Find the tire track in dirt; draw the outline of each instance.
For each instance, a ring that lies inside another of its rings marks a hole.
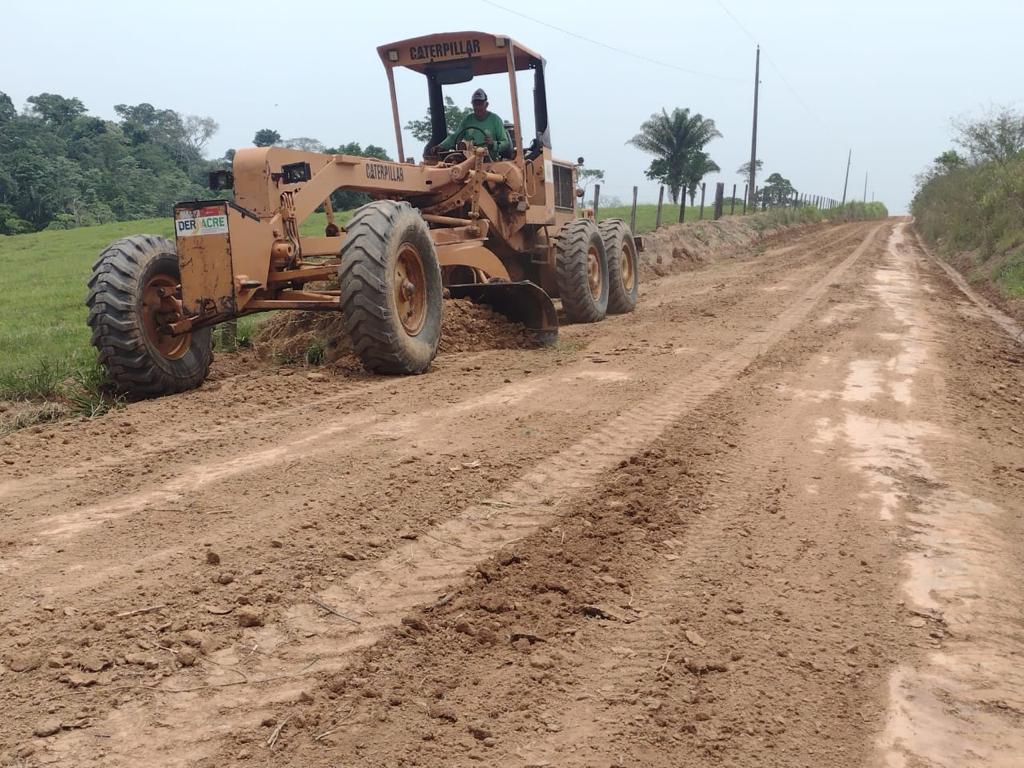
[[[367,571],[355,574],[345,585],[324,592],[322,597],[344,611],[367,620],[361,633],[395,625],[406,612],[444,592],[454,578],[495,551],[527,535],[554,517],[554,508],[568,496],[593,483],[599,475],[661,434],[663,430],[733,380],[743,369],[798,325],[830,285],[861,257],[881,229],[874,227],[857,249],[803,293],[779,317],[689,376],[684,376],[590,434],[570,448],[555,455],[497,495],[465,510],[462,516],[438,526],[426,536],[430,542],[414,541]],[[366,599],[352,600],[351,594],[366,594]]]
[[[211,422],[199,431],[182,433],[166,413],[178,406],[201,411],[207,408],[214,415],[235,392],[244,397],[278,386],[283,379],[264,372],[247,375],[235,375],[195,392],[134,404],[131,411],[131,427],[144,425],[149,438],[144,445],[134,441],[130,448],[105,447],[102,453],[76,463],[61,462],[61,466],[44,474],[0,480],[0,500],[15,504],[31,496],[33,490],[45,486],[51,493],[56,483],[73,484],[129,462],[137,463],[154,458],[169,461],[186,459],[189,447],[218,444],[256,430],[264,434],[293,417],[311,409],[326,413],[343,406],[350,410],[368,410],[374,403],[371,399],[384,390],[392,390],[402,385],[391,379],[344,382],[345,391],[332,394],[320,394],[310,402],[304,398],[319,386],[306,381],[304,376],[288,377],[289,398],[302,400],[300,404],[283,407],[264,398],[253,405],[254,416],[234,414],[230,419],[211,415]],[[820,249],[838,247],[856,237],[858,224],[845,224],[812,233],[783,248],[766,250],[764,256],[781,255],[798,248],[801,252],[791,268],[815,267],[813,254]],[[747,280],[746,271],[754,270],[753,283],[779,269],[777,262],[765,267],[760,259],[752,259],[739,265],[736,280]],[[676,282],[680,279],[692,280],[695,273],[686,272],[644,287],[645,291],[674,294],[673,301],[679,302]],[[656,299],[640,307],[643,313],[663,303]],[[114,412],[105,421],[117,420],[124,415]],[[699,292],[687,293],[684,301],[691,301]],[[567,329],[569,334],[579,331],[579,327]]]
[[[717,706],[711,679],[744,663],[740,660],[777,648],[780,656],[789,657],[791,651],[768,634],[763,607],[741,587],[759,574],[780,583],[779,550],[786,551],[786,543],[772,542],[771,528],[787,524],[780,496],[752,497],[751,488],[779,490],[774,477],[778,465],[786,476],[785,452],[759,432],[747,449],[715,454],[712,479],[695,499],[677,500],[682,487],[661,491],[648,505],[679,509],[680,521],[669,540],[660,529],[647,546],[647,570],[631,582],[628,604],[635,615],[628,621],[603,624],[575,645],[573,695],[557,696],[545,703],[560,725],[548,734],[511,743],[500,762],[536,766],[583,766],[656,763],[670,750],[696,743],[710,761],[720,748],[736,755],[736,741],[773,740],[795,725],[796,713],[778,710],[737,716],[739,723],[708,716]],[[805,665],[812,678],[802,691],[786,690],[790,696],[829,695],[831,682],[819,679],[825,669],[798,657],[791,665]],[[708,446],[725,439],[730,447],[744,443],[726,417],[712,435],[706,421],[694,427],[705,432]],[[871,683],[855,677],[839,681],[850,697],[863,697]],[[783,562],[798,563],[803,539],[792,541]],[[765,574],[759,561],[768,557],[761,542],[771,542],[775,563]],[[791,591],[820,592],[793,575]],[[762,747],[761,765],[775,765],[770,749]],[[686,517],[687,507],[703,508],[703,514]],[[671,447],[666,458],[654,462],[656,466],[672,464]],[[770,359],[762,378],[772,380]],[[787,368],[796,365],[791,352],[786,358]],[[700,589],[712,589],[702,600],[697,599]],[[816,336],[815,330],[802,329],[804,336]],[[741,685],[752,689],[757,683],[745,680]],[[705,615],[704,606],[722,611]],[[699,473],[691,464],[687,474]],[[627,615],[625,601],[617,603]]]
[[[822,344],[845,349],[835,321],[822,328],[820,303],[815,324],[806,323],[637,455],[603,476],[594,490],[577,494],[556,520],[478,567],[475,580],[443,608],[418,610],[349,669],[326,680],[317,703],[301,709],[305,722],[278,757],[281,765],[329,764],[343,754],[355,765],[413,764],[431,766],[472,764],[530,766],[703,765],[716,763],[785,767],[796,753],[809,765],[860,765],[829,760],[837,750],[867,755],[872,738],[847,720],[881,715],[884,674],[871,660],[881,642],[875,595],[889,594],[897,581],[892,568],[876,567],[874,580],[855,558],[843,563],[843,548],[878,563],[890,546],[871,518],[864,522],[831,507],[811,515],[799,491],[816,475],[830,505],[849,493],[825,456],[809,465],[792,462],[808,409],[776,389],[778,370],[799,365],[813,380]],[[830,287],[829,302],[862,283],[870,267],[859,267],[855,276]],[[340,728],[330,745],[311,743],[307,735]],[[819,592],[847,607],[838,618]],[[808,548],[832,557],[807,561]],[[227,743],[219,755],[224,763],[234,754]],[[844,652],[859,641],[865,656]],[[860,320],[843,321],[844,334]],[[815,737],[818,725],[833,738]]]
[[[343,405],[352,410],[370,409],[372,398],[382,391],[395,388],[395,381],[387,379],[358,380],[344,383],[345,391],[333,394],[321,394],[310,403],[303,398],[318,387],[299,376],[288,377],[289,397],[303,400],[300,404],[283,406],[262,400],[253,407],[255,415],[233,415],[230,420],[215,416],[201,431],[182,433],[165,413],[179,403],[184,407],[201,410],[208,407],[215,412],[236,391],[244,397],[259,389],[262,378],[270,379],[263,389],[276,386],[272,374],[233,375],[199,391],[132,405],[132,425],[144,424],[150,439],[144,444],[135,443],[129,448],[111,448],[78,463],[65,463],[46,474],[0,480],[0,500],[16,504],[32,495],[32,490],[44,486],[51,492],[56,483],[73,484],[128,462],[136,463],[153,458],[173,461],[184,457],[190,447],[227,440],[255,429],[264,434],[287,420],[312,408],[327,413]],[[857,236],[858,224],[844,224],[814,232],[790,245],[765,250],[764,256],[771,258],[788,254],[797,249],[805,253],[796,264],[810,268],[814,266],[813,252],[842,246]],[[754,271],[751,281],[756,283],[779,267],[776,263],[766,268],[759,259],[751,259],[733,279],[747,279],[746,271]],[[650,287],[657,294],[668,294],[673,302],[679,302],[677,287],[678,279],[692,279],[691,272],[664,279]],[[650,310],[666,302],[653,297],[641,306],[642,311]],[[114,412],[106,419],[117,420],[123,415]],[[687,295],[686,300],[692,300],[697,291]]]
[[[299,637],[319,631],[318,637],[283,649],[276,661],[260,664],[252,682],[314,666],[320,672],[345,665],[347,652],[375,643],[383,631],[398,625],[407,613],[434,600],[458,583],[463,573],[493,553],[529,535],[556,517],[560,503],[596,482],[615,463],[630,456],[738,376],[749,365],[802,322],[828,288],[866,252],[885,225],[873,226],[858,247],[792,301],[778,316],[690,374],[682,376],[543,463],[503,491],[465,509],[462,514],[427,531],[416,540],[349,577],[343,584],[320,592],[319,599],[361,623],[333,625],[326,633],[315,609],[308,605],[292,607],[284,621],[290,635]],[[297,693],[295,681],[283,686],[245,694],[206,691],[201,697],[185,694],[168,701],[161,720],[174,724],[174,735],[148,726],[144,707],[126,706],[111,715],[112,753],[118,755],[117,734],[132,733],[131,760],[166,763],[202,752],[198,745],[221,734],[232,725],[224,717],[212,727],[207,714],[246,705],[251,710]],[[75,737],[63,737],[64,749],[76,751]],[[180,732],[194,743],[188,749],[173,736]]]

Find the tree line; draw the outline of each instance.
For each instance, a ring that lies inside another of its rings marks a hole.
[[[203,153],[220,126],[210,117],[183,114],[146,103],[115,105],[116,121],[91,116],[78,98],[46,93],[31,96],[20,113],[8,95],[0,91],[0,234],[15,234],[50,228],[60,228],[167,215],[176,201],[213,196],[205,186],[208,171],[230,166],[235,151],[229,150],[223,158],[207,159]],[[653,156],[645,176],[667,186],[673,204],[688,193],[692,205],[704,176],[721,170],[707,151],[707,144],[722,135],[712,119],[684,108],[652,114],[629,143]],[[283,138],[276,129],[262,128],[253,135],[255,146],[282,146],[308,151],[351,154],[391,160],[384,148],[352,142],[332,147],[310,137]],[[788,179],[775,172],[768,177],[758,197],[770,203],[788,198],[794,190]],[[333,194],[332,203],[339,210],[356,207],[370,200],[366,194],[344,191]],[[451,132],[470,109],[457,106],[450,97],[445,97],[445,118]],[[430,140],[429,114],[404,126],[420,141]],[[603,171],[590,168],[581,170],[582,184],[604,180]],[[749,163],[737,171],[746,178]]]
[[[203,194],[203,179],[211,164],[202,153],[219,126],[212,118],[182,114],[148,104],[116,105],[117,120],[107,120],[87,114],[86,106],[77,98],[47,93],[30,96],[24,109],[19,113],[7,94],[0,92],[0,234],[15,234],[48,228],[66,228],[117,220],[140,218],[168,212],[175,201]]]
[[[0,235],[20,234],[45,229],[63,229],[109,222],[169,215],[177,201],[221,196],[207,189],[207,174],[212,170],[231,166],[234,149],[219,158],[207,159],[203,153],[219,127],[215,119],[158,108],[148,103],[115,105],[115,121],[89,115],[81,99],[46,93],[29,97],[24,108],[19,112],[8,95],[0,91]],[[331,148],[309,137],[285,139],[274,129],[261,129],[254,134],[255,146],[279,145],[303,150],[360,155],[390,159],[382,147],[351,142]],[[335,193],[333,203],[339,210],[356,207],[369,200],[368,196],[351,192]]]

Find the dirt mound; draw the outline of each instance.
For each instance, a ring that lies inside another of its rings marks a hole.
[[[440,348],[441,353],[469,352],[490,349],[519,349],[531,346],[531,342],[526,330],[521,324],[513,322],[486,306],[476,304],[466,299],[453,299],[444,301],[444,310]]]
[[[644,236],[645,250],[641,255],[641,277],[646,280],[696,268],[704,264],[728,257],[779,232],[779,228],[759,228],[751,218],[732,217],[715,221],[701,221],[666,226]],[[803,230],[801,226],[791,229]]]
[[[359,365],[350,346],[342,314],[329,312],[282,312],[272,317],[258,328],[252,343],[260,356],[288,363],[329,364],[341,366]],[[518,349],[530,346],[530,339],[524,327],[485,306],[478,305],[466,299],[450,299],[443,302],[442,333],[439,350],[442,354],[479,351],[490,349]]]

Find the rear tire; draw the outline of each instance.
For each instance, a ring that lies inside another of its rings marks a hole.
[[[180,272],[174,244],[165,238],[142,234],[115,241],[103,251],[94,265],[86,303],[89,309],[88,323],[92,330],[91,342],[98,351],[100,361],[117,390],[133,397],[148,397],[176,393],[197,387],[206,379],[212,358],[212,335],[209,327],[178,336],[170,336],[159,331],[158,309],[153,295],[157,288],[174,290],[180,282]]]
[[[586,323],[597,322],[604,318],[608,308],[609,292],[609,275],[604,243],[597,225],[590,219],[576,219],[564,225],[559,231],[555,241],[556,253],[556,281],[563,307],[569,320],[573,322]]]
[[[339,271],[342,305],[346,327],[353,349],[368,371],[385,374],[417,374],[425,371],[436,355],[441,333],[442,307],[442,279],[435,248],[426,223],[409,203],[384,200],[365,205],[357,211],[346,228],[347,234],[341,252]]]
[[[632,312],[637,306],[639,273],[638,254],[632,232],[624,221],[612,219],[600,222],[598,226],[604,242],[608,265],[609,286],[608,314],[621,314]]]

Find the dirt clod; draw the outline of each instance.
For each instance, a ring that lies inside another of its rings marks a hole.
[[[262,612],[257,609],[250,607],[242,607],[236,611],[235,615],[238,625],[242,627],[254,627],[263,626],[264,622],[264,617]]]
[[[28,653],[11,655],[6,662],[6,666],[12,671],[18,673],[28,672],[36,669],[42,664],[42,659],[38,654]]]
[[[62,723],[59,719],[53,718],[47,718],[37,723],[33,730],[33,734],[38,737],[43,738],[49,737],[58,733],[62,728]]]

